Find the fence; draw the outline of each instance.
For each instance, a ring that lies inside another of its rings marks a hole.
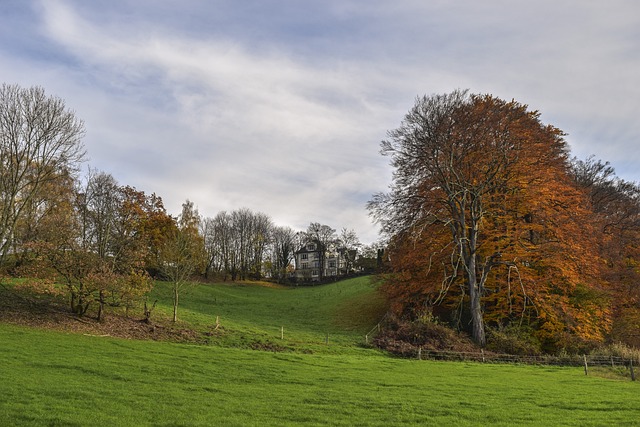
[[[486,363],[513,363],[537,365],[574,366],[582,366],[586,376],[590,367],[603,367],[628,369],[632,381],[635,381],[635,370],[639,364],[637,360],[615,356],[593,355],[565,355],[561,356],[547,355],[540,355],[528,356],[520,355],[498,354],[481,351],[482,352],[460,352],[425,350],[419,347],[416,352],[415,357],[421,360],[467,361]]]

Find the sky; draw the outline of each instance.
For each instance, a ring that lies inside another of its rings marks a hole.
[[[378,227],[372,223],[365,206],[372,194],[387,191],[392,175],[389,159],[380,155],[380,141],[399,124],[418,96],[447,93],[457,89],[515,100],[541,112],[542,121],[566,131],[572,154],[582,160],[590,156],[610,162],[622,179],[640,181],[640,3],[636,0],[540,0],[533,2],[506,0],[321,0],[0,0],[0,83],[43,87],[48,95],[57,96],[85,123],[87,163],[83,166],[112,174],[119,183],[161,196],[169,213],[178,215],[185,200],[191,200],[205,218],[242,208],[268,214],[276,224],[304,231],[311,222],[354,230],[364,244],[378,240]]]

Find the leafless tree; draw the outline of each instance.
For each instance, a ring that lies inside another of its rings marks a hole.
[[[296,240],[297,234],[291,227],[281,227],[277,226],[273,228],[271,235],[271,256],[272,276],[279,282],[286,280],[287,274],[287,270],[294,258],[294,253],[296,249]]]
[[[345,263],[344,272],[345,274],[351,272],[355,264],[358,249],[362,246],[356,233],[353,229],[342,228],[339,237],[338,235],[338,240]]]
[[[85,154],[81,140],[85,133],[84,124],[67,108],[62,100],[56,97],[47,96],[41,87],[22,88],[17,85],[3,84],[0,90],[0,262],[4,262],[12,245],[16,226],[35,196],[45,184],[66,177],[71,172],[76,171]]]

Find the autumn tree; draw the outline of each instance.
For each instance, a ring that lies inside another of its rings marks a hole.
[[[515,101],[507,102],[488,95],[470,95],[465,91],[455,91],[449,94],[419,97],[398,128],[389,133],[389,138],[382,142],[382,153],[390,157],[395,170],[390,192],[375,195],[369,206],[371,213],[390,237],[390,255],[396,274],[394,280],[404,300],[401,304],[428,307],[447,302],[454,308],[455,302],[445,296],[458,293],[458,301],[466,300],[472,338],[482,346],[486,343],[485,316],[489,315],[492,322],[500,322],[513,316],[530,316],[533,310],[540,329],[548,329],[550,335],[562,333],[556,328],[565,328],[576,333],[588,333],[563,324],[564,317],[588,316],[580,303],[572,304],[572,297],[580,284],[590,286],[596,274],[591,266],[597,263],[597,256],[589,248],[588,240],[592,230],[584,196],[569,179],[568,151],[561,130],[540,122],[538,113]],[[603,329],[595,328],[593,334],[601,339]]]
[[[0,264],[5,261],[14,240],[16,228],[21,220],[28,212],[34,213],[34,199],[42,193],[43,187],[57,180],[65,180],[67,176],[75,171],[84,157],[84,150],[81,140],[85,132],[84,125],[60,98],[45,95],[43,88],[35,87],[25,89],[18,86],[3,84],[0,88]]]
[[[182,205],[182,211],[175,226],[163,246],[160,257],[160,269],[164,277],[172,283],[173,307],[173,322],[177,321],[178,308],[180,295],[185,288],[191,284],[192,276],[202,268],[205,261],[204,241],[199,232],[200,217],[192,202],[188,200]]]
[[[612,339],[636,346],[640,343],[640,337],[636,334],[637,322],[640,317],[640,250],[637,243],[640,238],[640,185],[626,181],[618,177],[610,164],[590,156],[585,160],[573,159],[571,172],[576,182],[588,195],[599,232],[598,246],[603,260],[604,279],[611,285],[610,297],[613,302],[613,312]]]
[[[152,282],[145,268],[145,262],[148,252],[149,213],[145,207],[147,198],[144,194],[129,187],[120,187],[112,176],[103,172],[91,171],[84,185],[75,187],[70,180],[66,185],[46,186],[49,196],[44,200],[46,208],[44,216],[33,224],[33,231],[23,243],[24,251],[27,255],[20,272],[56,281],[66,286],[70,299],[72,312],[80,316],[84,315],[93,303],[98,303],[97,318],[101,321],[106,307],[123,307],[128,311],[150,291]]]
[[[28,264],[33,262],[30,246],[33,241],[51,241],[56,239],[55,235],[60,236],[69,234],[71,225],[76,218],[75,206],[76,194],[76,180],[74,176],[65,172],[60,177],[44,183],[25,206],[22,215],[18,220],[14,232],[11,252],[15,259],[13,265],[17,274],[21,274],[33,267]]]

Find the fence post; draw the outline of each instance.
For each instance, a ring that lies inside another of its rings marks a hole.
[[[365,337],[365,343],[368,344],[369,343],[368,338],[368,334],[366,334]]]
[[[484,363],[485,362],[485,358],[484,351],[485,350],[481,349],[482,362]]]
[[[418,360],[421,360],[422,359],[421,355],[422,351],[422,349],[420,346],[418,349]]]
[[[327,344],[328,346],[329,340],[329,333],[326,333],[326,337],[325,344]]]
[[[633,357],[632,359],[631,357],[629,366],[630,368],[631,380],[634,381],[635,381],[635,376],[633,366]]]
[[[281,328],[281,339],[284,339],[284,329],[282,325]]]
[[[588,367],[586,355],[587,354],[583,355],[584,363],[584,369],[585,375],[588,375]]]

